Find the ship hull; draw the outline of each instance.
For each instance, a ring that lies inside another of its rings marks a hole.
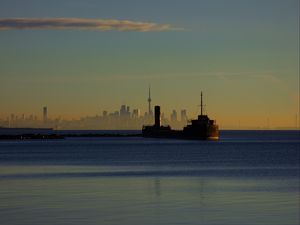
[[[142,132],[142,136],[148,138],[157,138],[176,139],[197,140],[209,140],[214,141],[219,140],[219,133],[218,126],[207,127],[205,128],[201,128],[195,129],[193,126],[193,129],[175,130],[168,129],[162,128],[158,128],[154,126],[147,126],[143,128]]]

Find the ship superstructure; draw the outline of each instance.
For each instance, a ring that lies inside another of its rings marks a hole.
[[[207,115],[203,114],[203,95],[201,91],[201,97],[200,114],[197,119],[193,120],[190,121],[192,122],[185,127],[184,126],[183,132],[183,136],[187,138],[194,139],[200,139],[215,140],[219,139],[219,130],[215,120],[211,120]]]

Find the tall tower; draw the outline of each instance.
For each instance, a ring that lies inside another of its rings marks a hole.
[[[149,89],[148,104],[148,115],[151,116],[152,116],[151,103],[151,88],[149,85]]]
[[[47,122],[48,118],[47,119],[48,114],[47,116],[48,113],[46,105],[44,108],[43,106],[43,121],[44,123]]]

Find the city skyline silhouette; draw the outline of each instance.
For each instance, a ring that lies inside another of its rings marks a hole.
[[[208,113],[223,127],[267,127],[295,127],[299,122],[299,6],[298,0],[288,0],[283,4],[281,0],[243,1],[195,1],[183,2],[178,0],[154,1],[138,1],[131,0],[127,2],[103,1],[54,1],[42,3],[36,0],[30,0],[25,2],[3,0],[0,4],[0,60],[0,118],[7,119],[11,114],[40,116],[41,107],[46,106],[51,109],[49,115],[52,120],[59,117],[69,120],[90,116],[101,115],[103,110],[111,112],[125,104],[144,112],[149,111],[147,101],[148,84],[151,84],[152,98],[151,105],[160,105],[168,116],[175,110],[187,109],[191,117],[196,116],[201,90],[205,93]]]

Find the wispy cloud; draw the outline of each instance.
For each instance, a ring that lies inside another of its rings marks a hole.
[[[178,30],[178,28],[173,27],[169,24],[160,24],[149,22],[143,22],[126,20],[106,19],[98,19],[76,18],[2,18],[0,21],[0,31],[3,30],[88,30],[105,31],[109,30],[128,31],[148,32],[155,31],[163,31]]]

